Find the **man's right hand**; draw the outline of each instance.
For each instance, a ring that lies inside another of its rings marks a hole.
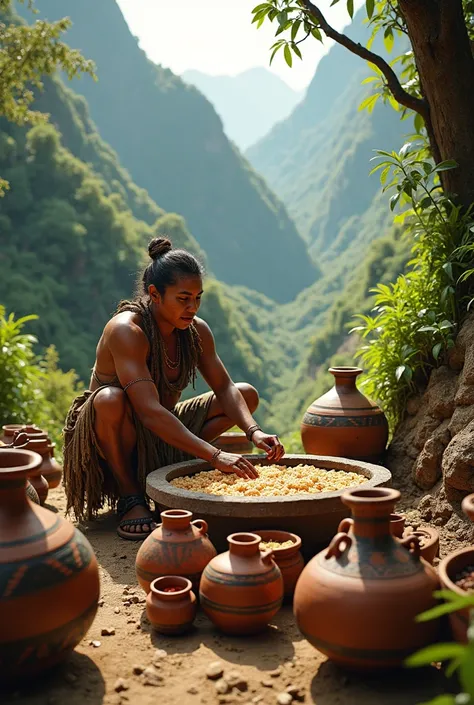
[[[258,477],[258,473],[253,464],[241,455],[221,451],[213,463],[213,467],[224,473],[236,473],[239,477],[249,479],[255,479]]]

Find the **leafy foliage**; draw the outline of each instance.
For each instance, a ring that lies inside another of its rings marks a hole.
[[[34,98],[33,88],[42,89],[42,76],[53,74],[58,68],[66,72],[69,78],[85,72],[93,76],[93,63],[83,58],[80,53],[59,40],[70,25],[70,21],[65,18],[53,23],[38,19],[32,27],[12,21],[11,10],[12,0],[0,0],[0,114],[13,122],[20,124],[37,122],[45,119],[45,115],[30,108]],[[8,183],[3,180],[0,184],[0,196]],[[32,0],[27,4],[32,7]]]
[[[441,590],[434,593],[434,597],[445,599],[443,603],[418,616],[417,621],[428,621],[462,609],[471,608],[471,614],[470,625],[467,632],[468,644],[452,643],[437,643],[424,648],[408,658],[406,664],[411,667],[428,666],[435,662],[441,663],[449,662],[446,671],[447,676],[452,676],[455,672],[458,676],[462,690],[458,695],[442,695],[429,702],[421,705],[472,705],[474,701],[474,596],[467,594],[463,596],[448,590]]]

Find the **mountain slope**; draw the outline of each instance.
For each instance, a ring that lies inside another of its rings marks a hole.
[[[197,87],[213,105],[223,121],[224,129],[228,137],[235,142],[240,149],[246,149],[267,134],[276,123],[286,118],[303,96],[302,92],[295,91],[277,76],[263,67],[254,67],[235,76],[221,75],[209,75],[196,70],[185,71],[182,75],[184,81]]]
[[[151,196],[164,210],[182,213],[191,231],[208,255],[211,269],[217,277],[231,284],[243,284],[286,302],[317,278],[317,269],[311,261],[304,243],[281,203],[224,134],[221,121],[210,103],[193,87],[188,86],[169,71],[153,64],[139,48],[114,0],[39,0],[37,6],[42,16],[52,20],[68,14],[74,24],[65,39],[96,62],[99,82],[85,77],[73,84],[74,89],[86,96],[92,117],[104,139],[118,152],[121,161],[137,184],[147,189]]]
[[[340,260],[353,261],[354,256],[360,261],[372,239],[381,234],[374,226],[370,236],[360,237],[361,221],[372,212],[376,215],[380,211],[379,196],[380,184],[377,176],[369,177],[370,161],[375,149],[399,149],[406,133],[410,128],[409,121],[401,122],[399,114],[379,102],[371,114],[357,110],[368,90],[361,82],[370,72],[366,64],[336,44],[321,61],[304,99],[288,119],[276,126],[269,135],[248,151],[250,160],[284,201],[308,243],[312,257],[323,267],[340,267]],[[360,12],[347,32],[355,41],[365,44],[368,37],[367,27],[362,25]],[[384,52],[378,43],[373,48],[379,52]]]

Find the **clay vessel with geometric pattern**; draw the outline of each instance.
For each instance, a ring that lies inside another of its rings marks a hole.
[[[39,468],[42,460],[39,454],[26,450],[0,447],[0,681],[22,678],[24,680],[55,665],[70,653],[85,635],[92,623],[96,613],[99,594],[99,577],[97,561],[89,543],[75,527],[60,516],[31,502],[26,495],[27,476]]]
[[[200,519],[192,520],[193,516],[191,511],[176,509],[165,510],[160,514],[162,522],[145,540],[139,548],[136,558],[136,573],[138,581],[148,595],[150,588],[150,584],[155,578],[172,575],[185,577],[191,581],[194,591],[198,590],[202,572],[208,563],[217,553],[207,534],[208,525],[205,521]]]
[[[301,426],[302,443],[307,454],[342,457],[375,462],[383,455],[388,439],[388,423],[382,410],[373,402],[368,399],[357,389],[356,378],[363,372],[359,367],[336,367],[328,369],[336,380],[333,388],[310,405],[305,414]]]
[[[296,587],[294,599],[294,612],[298,626],[305,637],[315,648],[340,665],[359,670],[385,669],[401,666],[405,658],[436,639],[438,627],[437,621],[416,622],[415,617],[436,604],[433,592],[438,588],[438,578],[435,569],[419,557],[419,539],[410,535],[400,540],[392,536],[390,528],[390,515],[400,494],[396,489],[347,490],[342,496],[342,502],[352,510],[352,519],[344,519],[329,547],[315,556],[303,570]]]

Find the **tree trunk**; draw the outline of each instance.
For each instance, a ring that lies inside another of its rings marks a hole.
[[[445,191],[457,195],[457,201],[466,207],[474,202],[474,60],[463,14],[462,0],[399,0],[399,5],[404,17],[414,52],[425,96],[430,108],[430,123],[428,130],[437,147],[433,152],[440,155],[441,160],[453,159],[459,164],[459,168],[441,174]]]

